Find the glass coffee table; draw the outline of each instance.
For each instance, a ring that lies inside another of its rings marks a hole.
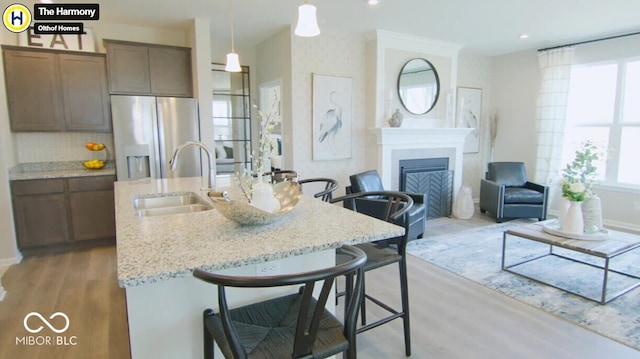
[[[631,272],[635,269],[640,270],[640,263],[636,261],[623,265],[621,269],[613,268],[611,261],[616,257],[626,254],[640,247],[640,235],[610,230],[607,236],[597,240],[584,240],[567,238],[547,233],[543,226],[551,221],[546,221],[516,227],[506,230],[503,235],[502,258],[502,269],[530,279],[600,303],[605,304],[640,286],[640,276]],[[537,242],[536,249],[530,253],[522,249],[530,241]],[[514,253],[521,256],[514,262],[507,261],[507,256]],[[581,285],[595,287],[595,290],[582,290]],[[571,277],[576,272],[589,280]],[[611,280],[615,282],[617,288],[609,289]],[[539,266],[533,271],[533,265]],[[548,265],[542,261],[548,261]],[[599,274],[602,279],[600,283]]]

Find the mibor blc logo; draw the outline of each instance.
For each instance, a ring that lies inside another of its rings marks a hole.
[[[57,312],[52,314],[49,318],[50,319],[60,316],[64,318],[66,322],[62,329],[58,329],[52,326],[53,325],[38,312],[29,312],[25,317],[23,322],[25,329],[31,333],[38,333],[43,330],[44,327],[41,324],[38,328],[34,329],[29,327],[28,322],[29,318],[34,316],[38,318],[50,329],[54,332],[59,334],[64,332],[68,329],[69,325],[69,319],[67,315],[61,312]]]
[[[24,317],[23,324],[26,331],[33,334],[37,334],[41,332],[45,329],[45,325],[50,331],[59,334],[66,332],[70,325],[70,321],[67,315],[62,312],[56,312],[50,315],[48,319],[38,312],[30,312]],[[16,337],[16,345],[35,346],[61,346],[77,345],[77,336],[64,336],[58,335],[54,336],[48,335],[28,335],[21,337]],[[61,317],[64,319],[64,323],[60,323],[60,320],[53,321],[60,327],[53,325],[50,321],[57,317]],[[35,318],[39,319],[37,322]]]
[[[21,4],[12,4],[7,7],[4,11],[3,16],[3,23],[6,28],[11,32],[18,33],[24,31],[28,29],[32,19],[31,13],[27,7]]]

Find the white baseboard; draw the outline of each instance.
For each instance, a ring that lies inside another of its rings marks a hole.
[[[607,220],[604,220],[604,227],[610,229],[617,230],[625,232],[629,232],[637,234],[640,234],[640,225],[623,222]]]
[[[20,263],[21,262],[23,258],[21,254],[16,254],[16,257],[10,258],[0,258],[0,267],[7,267],[11,265]]]

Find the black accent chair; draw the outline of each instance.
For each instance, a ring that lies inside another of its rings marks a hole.
[[[408,216],[409,226],[408,237],[409,241],[418,238],[422,238],[425,230],[427,214],[427,194],[423,193],[410,193],[404,192],[412,198],[414,203]],[[376,169],[354,174],[349,177],[351,185],[346,188],[346,194],[352,193],[376,191],[384,191],[383,185],[380,177]],[[360,212],[366,213],[378,217],[376,213],[380,211],[382,205],[372,197],[368,207],[365,203],[360,205]]]
[[[480,209],[481,213],[489,212],[499,223],[509,220],[520,218],[537,218],[541,221],[546,219],[547,215],[548,195],[548,187],[527,181],[525,166],[523,162],[489,162],[485,180],[481,178],[480,195]]]
[[[328,178],[310,178],[297,181],[303,188],[303,192],[304,194],[304,189],[313,186],[316,188],[319,186],[324,186],[324,189],[314,194],[314,198],[321,198],[321,200],[327,202],[331,200],[334,192],[338,189],[338,183],[336,180]],[[308,187],[303,185],[308,184]]]
[[[366,278],[360,311],[362,325],[357,330],[357,334],[366,331],[387,323],[395,319],[402,318],[404,331],[405,353],[407,357],[411,355],[409,300],[406,254],[406,247],[408,240],[407,234],[409,225],[407,219],[414,203],[411,197],[405,193],[394,191],[373,191],[348,194],[331,200],[331,203],[342,202],[344,207],[360,212],[364,208],[364,213],[388,222],[402,225],[405,229],[405,234],[399,237],[381,240],[375,242],[355,245],[367,254],[367,259],[364,269],[364,273],[392,264],[397,263],[399,267],[399,286],[402,309],[399,311],[378,299],[366,293]],[[377,305],[391,314],[368,324],[366,314],[366,304],[367,300]],[[374,214],[368,213],[369,204],[367,199],[374,195],[378,201],[384,202],[383,209]],[[343,260],[339,254],[335,260],[339,263]],[[348,289],[351,285],[347,277],[346,286]],[[350,302],[349,293],[346,293],[347,303]],[[343,292],[337,294],[337,298],[346,294]]]
[[[362,299],[363,289],[363,266],[366,261],[366,255],[362,250],[350,245],[344,245],[336,251],[350,259],[333,267],[301,273],[262,277],[244,277],[220,275],[197,269],[192,274],[197,278],[218,286],[218,297],[219,313],[215,313],[211,308],[203,311],[204,359],[213,359],[215,341],[226,358],[240,359],[255,358],[324,358],[342,353],[349,359],[356,359],[356,330],[358,310]],[[226,294],[226,287],[247,288],[261,288],[285,286],[303,285],[297,293],[276,298],[230,310],[227,303]],[[345,275],[353,285],[349,290],[350,299],[343,324],[324,308],[335,281],[335,277]],[[316,282],[322,283],[322,289],[317,299],[312,296]]]

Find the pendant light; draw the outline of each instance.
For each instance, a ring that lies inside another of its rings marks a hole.
[[[230,22],[231,26],[231,52],[226,55],[226,62],[225,71],[230,72],[240,72],[241,68],[239,62],[239,58],[237,53],[235,53],[234,46],[233,16],[233,0],[231,0],[231,17]]]
[[[303,5],[299,7],[298,23],[294,32],[297,35],[303,37],[311,37],[316,36],[320,34],[320,30],[317,23],[316,12],[316,7],[312,5],[308,4],[308,0],[305,0]]]

